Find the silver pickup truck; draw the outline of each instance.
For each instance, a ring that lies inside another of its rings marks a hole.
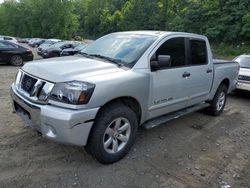
[[[235,62],[213,61],[208,39],[204,36],[187,33],[152,31],[136,31],[132,32],[122,32],[109,34],[97,40],[86,48],[79,54],[74,56],[55,58],[27,63],[18,71],[15,82],[11,85],[11,96],[13,100],[14,111],[22,117],[26,123],[39,131],[46,138],[59,142],[81,146],[85,146],[86,150],[100,162],[106,164],[118,161],[129,151],[135,141],[137,129],[141,125],[146,128],[151,128],[186,114],[205,108],[211,114],[216,116],[221,114],[225,106],[228,93],[235,89],[239,70],[239,64]]]

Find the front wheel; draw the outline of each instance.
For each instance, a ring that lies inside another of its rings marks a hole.
[[[219,116],[223,111],[226,104],[227,98],[227,94],[228,90],[226,86],[223,84],[221,84],[217,90],[215,95],[212,101],[211,100],[211,105],[208,109],[208,113],[214,116]]]
[[[97,117],[90,135],[86,149],[88,153],[89,153],[100,162],[104,164],[108,164],[113,163],[119,160],[125,156],[128,152],[132,146],[135,140],[138,124],[137,118],[135,113],[128,107],[122,104],[117,103],[117,104],[110,105],[101,110]]]

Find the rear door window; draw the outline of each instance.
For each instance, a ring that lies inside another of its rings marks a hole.
[[[194,65],[206,65],[208,63],[207,52],[206,42],[204,40],[196,39],[190,39],[190,59],[189,64]]]

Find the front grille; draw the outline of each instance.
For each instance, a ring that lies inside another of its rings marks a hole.
[[[37,79],[30,76],[26,74],[24,74],[22,79],[21,82],[21,89],[22,89],[28,93],[31,94],[32,91],[35,85],[38,80]]]
[[[239,75],[238,80],[249,81],[250,81],[250,76]]]
[[[47,104],[50,93],[54,86],[54,84],[36,77],[30,75],[26,73],[21,70],[20,69],[16,77],[15,86],[19,93],[28,99],[34,102],[43,104]]]

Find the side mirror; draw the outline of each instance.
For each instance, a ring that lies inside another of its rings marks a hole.
[[[152,71],[156,71],[162,69],[167,68],[171,66],[171,56],[167,55],[159,55],[158,57],[158,61],[151,61],[151,69]]]

